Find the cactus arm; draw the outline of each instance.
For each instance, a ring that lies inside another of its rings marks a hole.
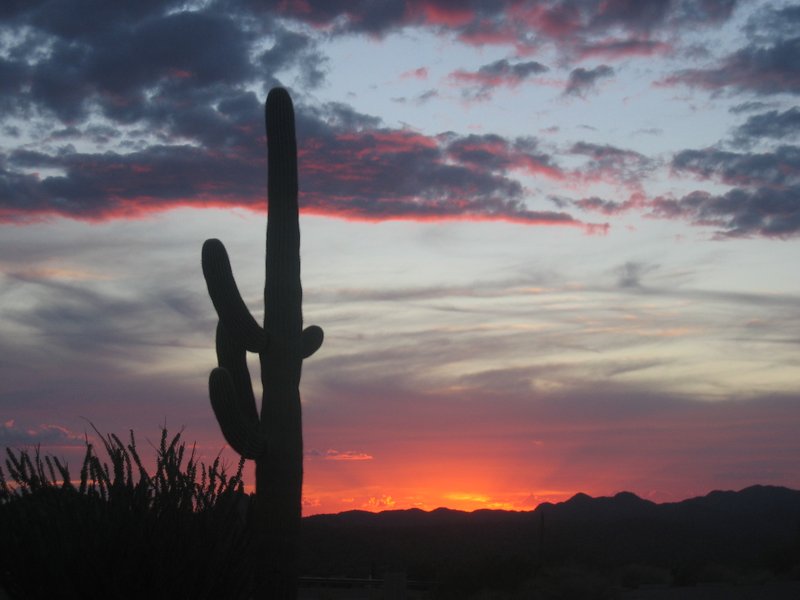
[[[218,366],[224,368],[230,375],[233,383],[240,409],[244,417],[253,422],[259,421],[252,384],[246,360],[246,350],[236,343],[220,321],[217,326],[216,337],[216,351],[218,359]]]
[[[266,441],[259,429],[258,421],[246,417],[243,410],[230,373],[224,368],[219,367],[212,370],[209,379],[209,393],[213,410],[225,439],[232,448],[243,457],[249,459],[255,459],[263,455],[266,449]]]
[[[324,337],[324,332],[319,326],[313,325],[303,330],[301,337],[301,354],[303,359],[307,358],[314,354],[322,345]]]
[[[253,318],[242,299],[235,282],[227,253],[222,242],[216,239],[208,239],[204,244],[202,250],[202,267],[209,294],[220,320],[228,331],[240,341],[245,349],[254,352],[263,352],[268,344],[268,336],[261,326]]]

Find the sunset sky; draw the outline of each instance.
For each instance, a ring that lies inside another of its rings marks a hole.
[[[163,425],[192,442],[207,462],[225,447],[207,397],[216,319],[200,269],[200,245],[213,236],[226,243],[240,290],[257,319],[263,314],[266,165],[262,102],[273,85],[288,87],[297,111],[305,323],[324,327],[325,345],[304,363],[305,513],[420,507],[533,509],[541,501],[561,501],[579,491],[603,496],[625,490],[659,502],[757,484],[800,485],[800,3],[756,0],[409,0],[187,1],[25,0],[0,4],[0,446],[41,446],[78,469],[85,431],[135,432],[146,455]],[[227,448],[222,455],[231,466],[239,457]]]

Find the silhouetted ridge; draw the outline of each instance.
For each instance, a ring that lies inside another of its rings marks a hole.
[[[756,486],[737,492],[713,492],[708,495],[674,503],[656,504],[625,491],[610,497],[594,498],[582,493],[560,503],[543,503],[533,511],[482,510],[471,513],[441,508],[428,512],[417,509],[370,514],[353,511],[336,515],[318,515],[303,519],[304,574],[366,577],[370,568],[380,570],[388,565],[403,565],[412,579],[459,581],[477,577],[475,590],[489,581],[527,581],[540,569],[569,565],[608,574],[630,570],[647,574],[660,573],[663,579],[679,583],[701,582],[708,572],[744,573],[754,570],[787,576],[794,570],[800,577],[800,491],[768,486]]]
[[[580,492],[569,499],[564,504],[576,506],[582,505],[583,506],[587,505],[594,499],[587,494]]]

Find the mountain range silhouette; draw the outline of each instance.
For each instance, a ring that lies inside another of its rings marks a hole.
[[[543,503],[532,511],[477,510],[471,513],[441,508],[428,512],[417,509],[378,512],[350,511],[332,515],[316,515],[303,518],[301,572],[333,577],[366,577],[397,569],[405,570],[411,579],[444,581],[449,585],[458,580],[463,591],[490,587],[500,581],[512,586],[549,567],[564,566],[607,573],[633,567],[657,570],[672,585],[689,585],[703,581],[739,577],[800,579],[800,491],[774,486],[752,486],[737,492],[716,490],[708,495],[672,503],[657,504],[627,492],[596,498],[580,493],[560,504]]]

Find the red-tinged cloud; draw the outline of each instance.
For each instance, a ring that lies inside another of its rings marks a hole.
[[[519,138],[511,142],[499,136],[490,134],[480,135],[473,134],[451,141],[447,147],[447,156],[462,164],[466,165],[473,169],[488,168],[494,171],[521,170],[533,175],[543,176],[556,180],[562,180],[565,176],[562,170],[557,165],[552,156],[542,151],[535,140],[531,138]]]
[[[451,134],[431,137],[404,130],[371,129],[359,131],[322,131],[311,138],[303,158],[304,208],[310,212],[354,219],[377,220],[395,219],[430,220],[501,220],[521,223],[582,225],[566,213],[527,209],[525,189],[513,176],[514,171],[534,172],[558,179],[561,171],[550,156],[538,150],[534,141],[529,139],[508,140],[497,136],[456,136]]]
[[[428,2],[423,2],[415,5],[411,2],[411,10],[421,11],[423,22],[430,25],[454,28],[462,27],[475,20],[476,12],[472,7],[467,4],[440,3]]]
[[[578,50],[578,54],[581,59],[591,58],[618,59],[641,56],[665,55],[672,51],[672,46],[666,43],[652,40],[631,39],[617,40],[612,39],[587,43]]]
[[[730,18],[736,0],[675,0],[668,2],[645,0],[585,0],[578,2],[571,0],[472,0],[455,4],[449,0],[391,0],[379,3],[354,3],[343,0],[306,0],[302,2],[281,2],[277,8],[282,14],[320,26],[342,31],[384,34],[396,28],[411,25],[447,26],[453,28],[464,27],[485,21],[498,21],[504,19],[525,20],[525,25],[534,25],[536,29],[555,36],[580,30],[618,27],[633,31],[650,31],[658,27],[679,23],[693,26],[716,23]]]
[[[526,0],[474,0],[456,4],[448,0],[393,0],[377,3],[354,3],[341,0],[307,0],[303,2],[278,3],[277,10],[282,16],[307,23],[334,35],[358,33],[381,36],[409,27],[427,28],[455,35],[461,42],[477,45],[505,45],[513,48],[521,55],[528,54],[544,43],[554,44],[568,55],[598,39],[623,32],[631,39],[650,39],[661,30],[670,32],[678,28],[700,28],[719,24],[731,16],[737,0],[672,0],[667,2],[635,0]],[[641,45],[638,51],[643,52],[646,45]]]
[[[510,7],[510,13],[515,20],[522,21],[544,36],[552,38],[565,37],[578,32],[585,27],[584,11],[577,5],[573,3],[540,3],[535,6],[520,5]]]
[[[419,68],[404,72],[400,76],[401,79],[410,79],[427,80],[429,75],[429,71],[427,67],[419,67]]]
[[[0,219],[7,222],[25,222],[53,215],[89,220],[102,220],[118,218],[139,218],[148,214],[181,206],[221,206],[227,204],[253,206],[262,192],[256,180],[261,169],[249,160],[235,155],[220,156],[192,146],[153,146],[143,151],[127,154],[89,154],[73,153],[62,156],[54,156],[33,152],[18,152],[11,155],[8,162],[15,167],[33,171],[25,173],[0,168]],[[63,174],[41,177],[35,174],[36,168],[55,168],[63,170]]]
[[[382,128],[376,119],[359,114],[338,104],[325,112],[298,113],[302,208],[309,213],[358,220],[498,220],[529,224],[587,226],[566,213],[528,208],[528,194],[514,174],[526,173],[558,180],[564,176],[555,161],[529,138],[510,140],[496,136],[426,136],[411,131]],[[0,218],[7,222],[21,222],[57,215],[87,220],[134,218],[180,206],[240,206],[263,210],[264,198],[262,147],[256,135],[238,133],[229,146],[214,150],[188,145],[158,145],[127,154],[114,153],[90,154],[75,152],[56,154],[18,150],[0,163]],[[62,170],[62,174],[39,176],[37,170]],[[207,121],[226,120],[226,115],[212,114]]]
[[[558,179],[563,175],[550,156],[537,150],[535,141],[528,139],[507,140],[494,135],[461,137],[448,135],[431,138],[410,132],[385,130],[345,134],[311,140],[312,151],[307,154],[308,175],[305,179],[305,206],[308,211],[354,219],[379,220],[391,219],[434,220],[497,220],[533,224],[584,225],[564,212],[529,210],[525,202],[525,189],[510,175],[516,170]]]

